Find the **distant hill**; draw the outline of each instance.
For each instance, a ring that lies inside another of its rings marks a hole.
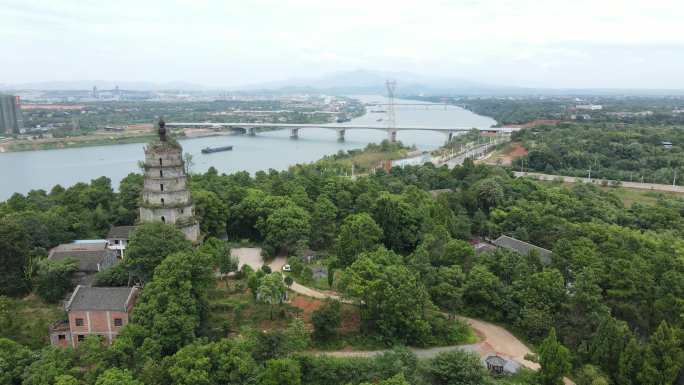
[[[238,87],[206,86],[188,82],[178,81],[162,83],[149,82],[111,81],[92,80],[59,82],[37,82],[17,84],[0,84],[0,91],[7,90],[91,90],[93,86],[97,86],[99,90],[112,89],[118,85],[121,90],[142,91],[183,91],[212,93],[229,90],[233,92],[274,94],[309,93],[313,94],[320,93],[339,95],[360,94],[386,94],[385,81],[389,79],[397,81],[396,93],[400,96],[415,95],[438,96],[524,96],[532,95],[549,96],[571,95],[586,96],[629,96],[642,95],[647,96],[684,95],[684,90],[676,89],[611,89],[593,88],[573,89],[531,88],[489,84],[460,78],[429,76],[406,72],[376,71],[360,69],[352,71],[337,72],[317,77],[304,77],[285,80],[259,83]]]
[[[243,90],[273,90],[281,92],[320,92],[334,94],[369,94],[386,93],[385,81],[389,79],[397,80],[397,94],[440,94],[451,93],[468,94],[517,93],[526,92],[525,88],[491,86],[487,84],[462,79],[430,77],[406,72],[394,72],[359,70],[354,71],[338,72],[315,78],[298,78],[282,81],[261,83],[239,88]]]

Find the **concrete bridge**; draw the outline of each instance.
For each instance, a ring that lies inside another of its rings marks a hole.
[[[278,128],[289,129],[291,138],[299,138],[299,130],[306,128],[327,129],[336,131],[338,140],[343,141],[347,130],[364,129],[373,129],[387,132],[389,142],[396,142],[396,135],[398,131],[429,131],[440,132],[446,135],[449,142],[455,134],[472,130],[474,127],[453,127],[415,126],[400,126],[392,127],[372,125],[328,124],[305,124],[283,123],[223,123],[201,122],[171,122],[166,124],[166,127],[177,128],[187,128],[191,127],[200,128],[220,128],[239,129],[252,136],[256,135],[256,128]],[[475,128],[483,132],[492,133],[504,132],[502,128],[489,127],[491,128]]]

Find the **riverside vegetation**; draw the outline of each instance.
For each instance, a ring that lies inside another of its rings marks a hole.
[[[47,347],[45,333],[26,333],[26,320],[49,322],[50,316],[33,317],[42,308],[58,314],[57,306],[48,304],[69,291],[70,265],[43,266],[47,248],[76,239],[103,237],[110,224],[133,224],[143,176],[130,174],[115,193],[106,177],[68,187],[14,195],[0,206],[0,382],[10,384],[369,384],[559,384],[563,375],[571,375],[581,384],[649,385],[674,383],[682,368],[684,315],[684,201],[665,196],[652,203],[626,207],[616,195],[589,185],[561,186],[514,178],[504,168],[466,163],[451,170],[427,165],[381,171],[354,180],[338,175],[328,163],[294,166],[288,170],[224,175],[214,169],[191,176],[190,185],[206,243],[194,249],[175,228],[161,224],[143,225],[133,234],[126,262],[99,275],[98,282],[105,285],[125,284],[130,276],[146,284],[129,323],[110,348],[91,337],[76,350]],[[283,299],[286,287],[278,271],[244,269],[226,283],[214,277],[212,267],[222,271],[236,270],[225,242],[214,239],[226,235],[232,241],[260,244],[267,255],[290,255],[293,261],[308,247],[323,253],[332,287],[354,303],[360,317],[355,333],[396,349],[375,358],[335,358],[311,354],[309,348],[340,338],[341,306],[332,302],[317,310],[307,325]],[[513,378],[493,378],[482,366],[478,357],[464,352],[445,353],[423,362],[399,345],[428,346],[466,341],[468,328],[452,319],[456,313],[502,323],[536,347],[539,373],[524,372]],[[474,237],[494,237],[505,233],[554,251],[552,262],[547,267],[535,258],[504,251],[476,254],[468,241]],[[435,197],[429,191],[450,189]],[[265,323],[273,328],[255,328]]]

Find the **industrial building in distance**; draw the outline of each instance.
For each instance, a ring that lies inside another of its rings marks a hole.
[[[20,107],[20,98],[17,96],[0,94],[0,134],[10,134],[19,133],[23,126],[23,118]]]

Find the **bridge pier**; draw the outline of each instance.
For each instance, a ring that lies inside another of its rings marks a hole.
[[[298,132],[300,128],[291,128],[290,131],[290,138],[293,139],[298,139]]]
[[[256,127],[248,127],[246,130],[248,135],[251,136],[256,136]]]
[[[390,143],[394,143],[396,142],[396,138],[397,130],[393,129],[389,129],[387,130],[388,136],[388,140]]]
[[[336,129],[337,135],[337,140],[341,142],[345,140],[345,129]]]

